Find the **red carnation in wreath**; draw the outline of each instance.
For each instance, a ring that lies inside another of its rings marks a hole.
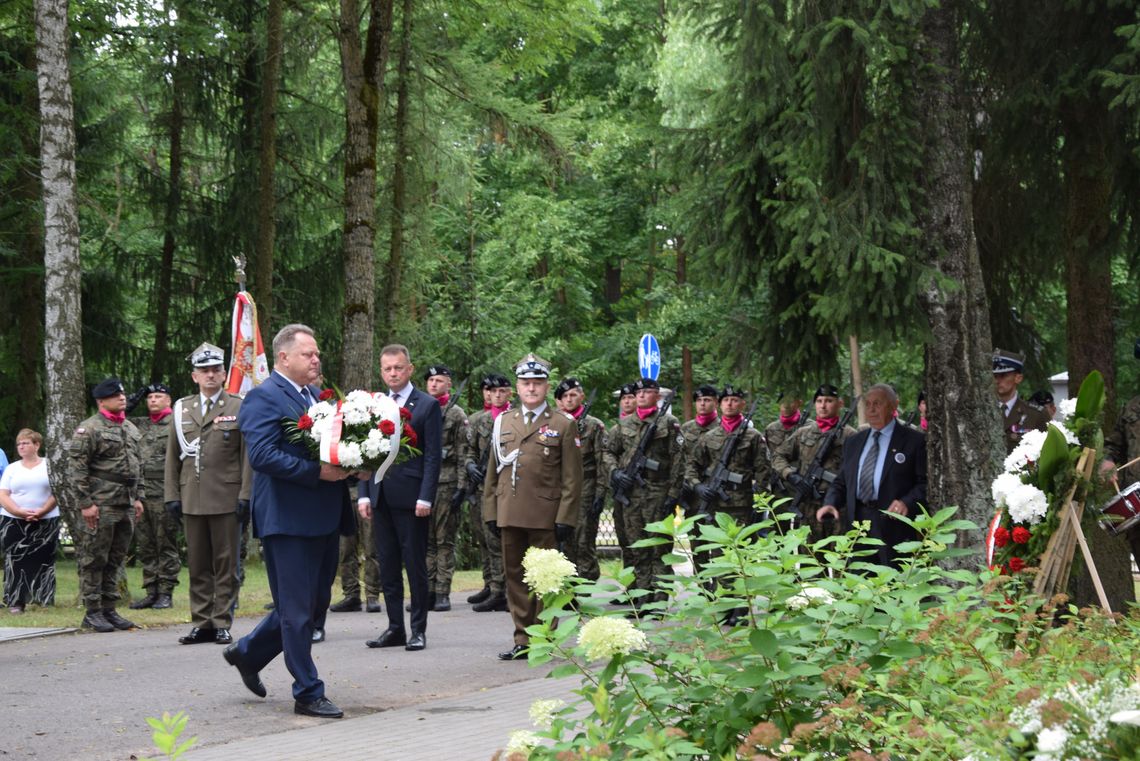
[[[411,411],[406,408],[401,407],[399,412],[401,419],[405,420],[409,420],[413,417]]]
[[[313,419],[307,414],[302,414],[297,422],[297,428],[300,430],[308,430],[312,428],[314,423]]]
[[[994,545],[999,548],[1005,547],[1010,541],[1010,531],[1004,527],[998,527],[994,533]]]
[[[1016,573],[1025,569],[1025,562],[1021,557],[1010,557],[1009,566],[1011,573]]]
[[[418,446],[418,437],[416,432],[410,425],[405,423],[403,427],[403,436],[407,438],[410,446],[414,448]]]
[[[326,388],[321,391],[318,397],[319,401],[327,401],[333,399],[335,396],[335,390]]]
[[[1011,535],[1014,542],[1018,544],[1024,544],[1028,543],[1031,537],[1031,532],[1023,527],[1019,526],[1014,528]]]
[[[386,436],[392,435],[396,431],[395,425],[392,421],[384,419],[386,420],[381,420],[378,426],[380,432]]]

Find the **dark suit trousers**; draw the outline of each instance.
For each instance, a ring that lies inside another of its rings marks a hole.
[[[856,501],[855,521],[870,521],[869,537],[881,540],[884,544],[873,548],[877,553],[866,559],[882,565],[900,568],[900,556],[895,549],[895,545],[917,539],[917,533],[910,527],[885,510]]]
[[[243,662],[256,671],[263,669],[279,654],[283,652],[287,669],[294,678],[293,693],[295,699],[304,702],[312,702],[324,696],[324,687],[311,656],[312,633],[317,621],[321,621],[331,599],[331,590],[337,569],[339,536],[336,532],[322,537],[304,537],[281,535],[271,535],[262,538],[267,575],[275,607],[249,634],[238,641],[238,651]]]
[[[237,561],[239,553],[238,524],[235,512],[215,515],[184,515],[184,528],[186,537],[189,578],[191,622],[194,626],[206,628],[230,628],[232,623],[232,607],[237,588]]]
[[[502,549],[506,591],[509,609],[515,626],[514,641],[516,645],[529,645],[529,636],[525,631],[527,627],[538,623],[538,614],[541,608],[541,600],[532,594],[524,580],[523,558],[527,549],[532,546],[544,549],[552,549],[556,547],[555,531],[548,529],[532,529],[513,527],[503,527],[501,531]]]
[[[376,553],[379,565],[380,579],[388,615],[390,628],[405,632],[403,613],[403,568],[407,571],[411,610],[410,615],[410,628],[413,633],[426,633],[429,586],[426,562],[430,517],[416,518],[413,509],[390,508],[381,496],[379,504],[373,506],[373,525]]]

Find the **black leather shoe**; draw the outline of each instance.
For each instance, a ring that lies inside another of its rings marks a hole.
[[[147,595],[140,599],[131,603],[128,607],[133,610],[145,609],[154,607],[158,599],[158,595],[149,592]]]
[[[473,605],[481,603],[491,596],[491,591],[489,587],[485,586],[478,592],[466,598],[466,602]]]
[[[413,632],[405,647],[406,651],[418,651],[426,649],[426,637],[424,633],[420,632]]]
[[[155,609],[168,609],[172,607],[172,598],[170,594],[160,594],[157,597],[152,607]]]
[[[344,714],[342,710],[326,698],[323,697],[309,703],[304,703],[300,701],[295,701],[294,711],[296,714],[320,718],[342,718]]]
[[[314,628],[313,632],[311,636],[311,641],[314,643],[319,643],[325,641],[325,628]]]
[[[193,627],[187,635],[179,638],[179,643],[185,645],[213,642],[215,641],[217,634],[216,630],[212,628],[198,627]]]
[[[381,605],[375,597],[367,598],[365,609],[369,613],[378,613],[382,611]]]
[[[370,648],[379,648],[399,646],[403,646],[407,644],[406,632],[390,628],[380,633],[375,639],[366,641],[366,645]]]
[[[248,668],[243,665],[236,644],[232,644],[223,651],[223,656],[227,663],[235,667],[238,671],[245,686],[257,696],[262,698],[266,697],[267,691],[259,676],[259,672]]]
[[[231,644],[233,640],[232,636],[229,630],[224,628],[220,628],[216,630],[214,639],[215,643],[227,645]]]
[[[476,612],[503,611],[508,611],[508,604],[505,595],[500,594],[490,596],[481,603],[472,606],[472,610]]]
[[[498,658],[504,661],[523,660],[527,659],[527,654],[528,648],[526,645],[516,644],[513,648],[508,651],[502,652],[498,654]]]
[[[362,609],[360,598],[356,597],[351,598],[347,597],[329,606],[329,612],[356,612]]]
[[[108,608],[102,611],[104,619],[116,629],[121,630],[127,630],[133,628],[137,628],[136,624],[121,616],[113,609]]]
[[[433,611],[438,612],[445,612],[451,610],[451,604],[449,599],[449,595],[443,594],[445,595],[437,595],[435,604],[432,608]]]

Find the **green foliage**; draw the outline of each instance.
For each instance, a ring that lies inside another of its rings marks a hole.
[[[165,758],[176,761],[198,741],[196,736],[180,742],[181,737],[185,730],[189,717],[184,712],[180,711],[173,715],[165,711],[160,719],[149,717],[145,720],[153,729],[152,737],[155,747]],[[143,761],[157,761],[149,758]]]
[[[1064,693],[1070,683],[1101,685],[1106,693],[1133,695],[1140,706],[1140,687],[1126,668],[1140,639],[1140,617],[1119,618],[1115,625],[1091,611],[1069,611],[1064,628],[1053,628],[1053,611],[1008,601],[1003,588],[1009,577],[940,568],[937,562],[959,552],[950,548],[958,531],[973,528],[948,509],[913,519],[921,538],[905,547],[914,557],[897,570],[868,564],[864,528],[808,546],[806,527],[783,533],[769,520],[742,527],[722,514],[711,524],[691,519],[654,524],[651,529],[680,553],[690,535],[696,551],[714,556],[693,577],[672,575],[662,579],[668,602],[645,602],[627,625],[612,623],[614,650],[603,659],[589,659],[585,631],[601,619],[628,622],[605,604],[633,581],[628,568],[619,577],[618,584],[576,582],[572,590],[544,596],[543,622],[531,629],[531,663],[555,663],[554,677],[581,677],[580,700],[558,711],[546,733],[554,747],[532,749],[529,758],[859,758],[882,752],[887,758],[1031,758],[1038,739],[1015,710],[1039,696]],[[1073,710],[1069,736],[1101,732],[1105,739],[1094,758],[1126,758],[1140,738],[1140,729]],[[731,610],[746,611],[737,627],[727,628],[720,623]],[[667,563],[685,559],[674,553]]]

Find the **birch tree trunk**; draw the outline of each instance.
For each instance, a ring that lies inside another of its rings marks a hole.
[[[71,535],[77,537],[73,499],[67,487],[66,456],[71,434],[84,415],[86,398],[82,346],[81,277],[75,158],[75,130],[68,50],[68,0],[35,0],[36,62],[41,123],[40,152],[44,215],[45,316],[44,349],[46,388],[45,451],[49,466],[52,487]]]

